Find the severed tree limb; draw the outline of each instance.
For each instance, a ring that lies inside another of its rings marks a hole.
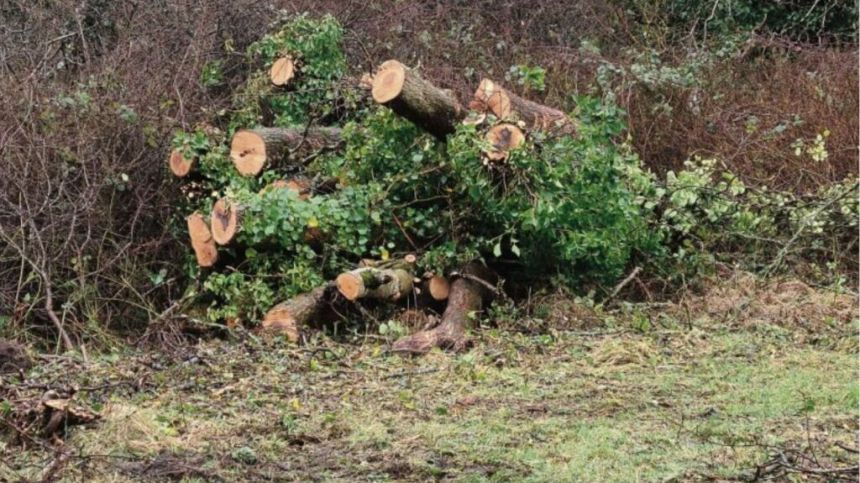
[[[398,300],[411,293],[413,289],[413,275],[404,268],[388,268],[362,267],[339,275],[336,280],[337,289],[347,300],[354,301],[361,298],[368,298],[393,301]]]
[[[202,267],[211,267],[218,261],[218,253],[216,245],[209,227],[204,216],[197,211],[186,218],[190,241],[193,249],[195,253],[198,265]]]
[[[217,200],[213,206],[212,212],[210,216],[210,227],[213,240],[219,245],[227,245],[232,241],[238,232],[241,225],[241,218],[243,211],[243,207],[234,201],[226,197]]]
[[[286,336],[290,341],[295,342],[299,341],[303,329],[315,323],[331,317],[329,316],[334,312],[330,309],[337,296],[337,292],[333,283],[328,283],[310,291],[296,296],[271,308],[266,314],[262,322],[262,330],[271,333],[280,333]]]
[[[190,173],[194,166],[195,162],[195,158],[186,159],[180,150],[174,148],[169,157],[168,164],[171,171],[176,177],[183,178],[187,176]]]
[[[232,138],[230,156],[239,173],[245,176],[256,176],[265,169],[289,157],[295,157],[300,154],[292,151],[319,151],[332,148],[340,143],[341,132],[339,128],[329,127],[310,127],[268,128],[263,127],[238,131]]]
[[[489,149],[484,153],[489,160],[496,161],[507,159],[509,151],[518,147],[525,141],[525,134],[515,125],[508,123],[499,123],[489,129],[485,137],[486,140],[489,144]]]
[[[292,57],[288,55],[286,55],[274,61],[270,69],[270,79],[273,85],[278,86],[285,86],[292,80],[295,74],[295,63]]]
[[[522,122],[527,129],[535,129],[563,134],[575,134],[576,126],[573,120],[560,110],[553,108],[522,98],[489,79],[483,79],[469,104],[470,108],[480,112],[491,113],[501,120],[515,123]]]
[[[487,287],[494,287],[497,277],[492,271],[477,262],[472,262],[461,270],[461,276],[451,284],[448,300],[448,304],[443,314],[441,323],[435,328],[427,330],[402,338],[394,343],[392,350],[396,352],[414,354],[423,354],[435,347],[457,351],[462,350],[465,346],[467,341],[465,331],[471,324],[475,312],[481,310],[492,297],[494,292]]]
[[[458,123],[464,118],[466,113],[457,99],[450,90],[440,89],[422,78],[413,70],[408,68],[396,60],[388,60],[381,65],[372,80],[371,94],[375,102],[385,105],[401,116],[440,139],[454,132]]]

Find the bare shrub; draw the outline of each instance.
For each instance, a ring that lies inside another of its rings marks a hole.
[[[21,1],[6,2],[0,9],[0,153],[4,168],[0,173],[0,330],[19,333],[22,327],[40,335],[57,335],[66,349],[88,338],[107,338],[108,330],[138,326],[158,312],[164,300],[178,294],[176,263],[183,251],[175,246],[168,229],[177,191],[165,174],[166,143],[173,128],[194,123],[206,108],[226,107],[231,77],[240,74],[241,56],[225,56],[225,41],[239,52],[254,34],[256,25],[272,16],[253,2],[148,2],[64,1],[48,3]],[[203,64],[223,56],[224,89],[207,89],[198,81]]]

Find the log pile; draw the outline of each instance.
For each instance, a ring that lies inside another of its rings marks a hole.
[[[291,341],[300,341],[308,328],[336,318],[340,308],[357,304],[398,304],[411,309],[438,306],[444,311],[438,324],[397,341],[393,346],[394,352],[423,353],[435,347],[459,350],[466,345],[466,332],[476,311],[480,311],[496,293],[497,276],[483,263],[472,262],[451,274],[416,273],[416,255],[363,262],[343,269],[342,273],[329,282],[277,304],[261,320],[261,331],[281,334]],[[503,163],[511,151],[523,145],[533,130],[570,134],[576,131],[575,122],[561,111],[523,98],[488,79],[483,79],[465,108],[452,91],[438,87],[396,59],[382,62],[373,75],[366,74],[352,83],[373,100],[440,140],[456,132],[460,124],[473,124],[484,145],[485,163]],[[309,202],[339,190],[343,182],[335,178],[320,179],[304,172],[307,161],[320,153],[340,149],[343,133],[338,126],[305,125],[284,127],[249,126],[236,130],[229,142],[229,158],[240,177],[254,180],[266,173],[269,181],[256,191],[258,196],[268,196],[278,190],[291,190],[298,200]],[[195,212],[187,217],[188,236],[199,267],[209,270],[219,262],[219,249],[230,249],[242,232],[247,210],[242,201],[225,195],[214,201],[208,214]],[[293,56],[285,55],[271,63],[269,78],[273,86],[288,90],[299,69]],[[178,178],[185,178],[200,165],[195,159],[186,159],[181,149],[169,154],[169,169]],[[304,234],[307,244],[325,243],[324,235],[317,226],[309,223]],[[271,173],[286,177],[271,182]]]

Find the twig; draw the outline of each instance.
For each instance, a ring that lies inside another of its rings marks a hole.
[[[769,276],[782,265],[784,258],[791,247],[808,226],[809,222],[825,209],[842,199],[857,188],[858,184],[855,183],[842,193],[823,204],[804,218],[799,227],[788,242],[782,247],[772,262],[764,272],[765,276]]]
[[[624,287],[637,277],[637,276],[641,271],[641,267],[637,266],[631,272],[628,276],[615,286],[615,287],[604,302],[604,304],[608,302],[614,298]]]
[[[396,373],[390,374],[383,376],[384,379],[408,376],[423,375],[438,372],[441,370],[437,368],[424,368],[411,371],[403,371]]]

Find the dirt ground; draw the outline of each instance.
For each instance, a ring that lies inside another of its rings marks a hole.
[[[747,275],[733,274],[705,291],[668,304],[619,304],[612,309],[590,308],[569,299],[551,298],[519,325],[541,330],[507,330],[508,325],[486,321],[472,333],[473,347],[461,354],[434,352],[421,358],[402,358],[387,351],[395,335],[376,332],[335,337],[321,336],[303,347],[241,333],[166,350],[138,349],[83,357],[32,355],[34,363],[1,375],[0,480],[131,481],[800,481],[856,481],[858,477],[858,325],[856,296],[811,288],[797,281],[762,283]]]

